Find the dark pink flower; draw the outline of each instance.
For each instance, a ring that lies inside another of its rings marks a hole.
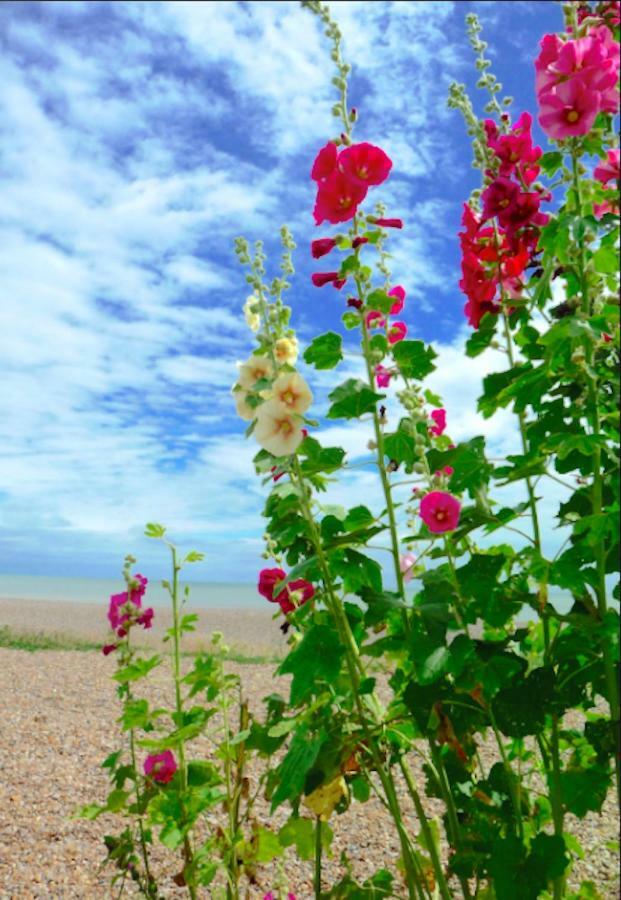
[[[390,382],[393,372],[382,365],[378,364],[375,368],[375,372],[376,380],[377,387],[389,387]]]
[[[283,581],[286,577],[285,571],[279,568],[273,568],[269,569],[264,569],[259,573],[258,591],[261,595],[271,602],[277,602],[273,595],[275,586],[278,582]]]
[[[340,288],[345,283],[345,279],[339,279],[339,272],[333,271],[335,272],[315,273],[312,274],[311,279],[314,286],[319,287],[325,286],[326,284],[333,283],[335,287]]]
[[[367,187],[359,181],[352,179],[345,174],[337,170],[319,184],[313,215],[317,226],[325,220],[334,223],[344,222],[354,217],[359,204],[363,201],[367,193]]]
[[[276,602],[278,602],[283,613],[289,613],[301,606],[313,597],[315,593],[315,588],[311,583],[302,579],[298,579],[289,582],[283,591],[276,597]]]
[[[617,181],[621,178],[620,169],[620,148],[608,149],[606,161],[598,163],[593,172],[593,177],[604,185],[606,185],[611,181]]]
[[[375,224],[381,227],[386,227],[393,228],[402,229],[404,224],[402,219],[398,218],[374,218],[370,220]]]
[[[153,608],[147,608],[138,618],[137,622],[141,625],[146,629],[150,629],[152,626],[152,621],[154,616],[154,612]]]
[[[366,186],[381,184],[388,176],[393,163],[382,149],[369,143],[364,142],[344,148],[339,155],[338,164],[341,170],[351,178]]]
[[[514,204],[519,193],[519,186],[506,176],[500,176],[493,181],[485,190],[482,195],[483,207],[483,219],[487,220],[505,213]]]
[[[159,754],[148,755],[144,762],[144,771],[145,775],[151,778],[156,782],[163,784],[169,783],[177,770],[177,763],[171,750],[166,750]]]
[[[347,306],[352,308],[361,309],[363,303],[361,299],[351,297],[347,299]]]
[[[446,410],[443,408],[432,410],[430,415],[435,424],[429,428],[429,432],[434,435],[438,436],[442,435],[446,428]]]
[[[336,170],[338,153],[336,145],[332,142],[328,142],[319,152],[313,164],[311,175],[312,179],[319,182],[323,181]]]
[[[391,324],[388,329],[388,342],[392,345],[404,339],[407,333],[407,326],[403,321],[398,321]]]
[[[400,557],[399,564],[400,570],[405,584],[412,580],[414,573],[414,567],[416,563],[416,558],[412,553],[408,552]]]
[[[548,136],[556,140],[562,140],[571,136],[578,136],[586,134],[590,131],[597,115],[600,110],[600,94],[596,91],[590,90],[582,79],[574,78],[569,81],[559,84],[553,91],[549,91],[539,97],[539,123]]]
[[[613,339],[611,334],[604,332],[603,331],[601,336],[605,344],[606,343],[611,343]]]
[[[361,236],[359,236],[354,238],[352,242],[352,248],[357,249],[358,247],[368,243],[368,238]]]
[[[384,327],[386,323],[382,313],[376,310],[373,310],[366,314],[366,325],[368,329],[380,327]]]
[[[445,466],[443,470],[444,474],[445,474],[450,477],[454,472],[454,468],[450,466]]]
[[[117,649],[117,645],[115,644],[107,644],[102,647],[102,652],[104,656],[106,656],[113,652]]]
[[[331,251],[336,245],[336,241],[332,238],[323,238],[321,239],[313,240],[311,244],[311,251],[313,258],[318,259],[331,252]]]
[[[395,298],[395,303],[390,307],[390,315],[397,315],[403,310],[406,297],[405,289],[401,285],[397,285],[388,292],[388,296]]]
[[[434,533],[442,533],[454,530],[458,526],[461,505],[457,498],[446,492],[440,491],[433,491],[425,495],[421,501],[419,514],[430,531]]]

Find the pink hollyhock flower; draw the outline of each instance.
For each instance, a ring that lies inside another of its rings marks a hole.
[[[336,171],[319,184],[313,215],[317,226],[325,220],[334,223],[344,222],[354,217],[359,204],[363,201],[367,193],[367,186],[339,171]]]
[[[135,602],[141,599],[144,595],[148,583],[148,579],[140,574],[136,574],[131,577],[129,588],[130,598]]]
[[[413,577],[413,570],[416,562],[416,558],[412,553],[408,552],[400,557],[399,565],[403,578],[403,582],[408,583]]]
[[[611,213],[617,215],[619,214],[619,205],[605,201],[598,204],[594,204],[594,214],[597,219],[601,219],[604,214]]]
[[[331,251],[336,245],[336,241],[332,238],[323,238],[321,239],[313,240],[311,243],[311,253],[313,258],[318,259],[331,252]]]
[[[117,649],[117,645],[115,644],[107,644],[102,647],[102,652],[104,656],[106,656],[113,652]]]
[[[385,227],[392,228],[402,229],[404,225],[403,220],[399,218],[372,218],[371,222],[381,227]]]
[[[399,342],[404,339],[407,334],[407,326],[403,321],[398,321],[391,324],[388,330],[388,342],[392,345]]]
[[[569,81],[558,85],[554,90],[539,96],[540,113],[538,118],[541,126],[548,136],[556,140],[562,140],[568,137],[587,134],[591,129],[600,108],[600,94],[587,88],[582,80],[578,78],[574,78]]]
[[[353,238],[355,239],[352,242],[352,248],[357,249],[358,247],[368,243],[368,238],[361,236]]]
[[[322,182],[336,170],[338,153],[336,145],[332,142],[328,142],[319,152],[313,164],[311,174],[311,178],[318,182]]]
[[[258,592],[270,602],[277,602],[273,595],[275,585],[286,578],[286,572],[280,568],[262,569],[259,575]]]
[[[315,273],[312,274],[311,279],[314,286],[319,287],[325,286],[327,284],[332,283],[338,290],[345,284],[345,279],[339,279],[339,272],[333,271],[335,272]]]
[[[339,167],[346,175],[364,185],[378,185],[385,181],[392,167],[392,162],[385,152],[380,148],[368,143],[364,142],[347,147],[341,151],[338,161]]]
[[[613,339],[611,334],[604,332],[603,332],[601,336],[605,344],[606,343],[611,343]]]
[[[437,436],[442,435],[446,428],[446,410],[443,408],[432,410],[430,415],[435,424],[429,428],[429,432]]]
[[[361,299],[351,297],[347,299],[347,306],[353,308],[360,310],[363,304]]]
[[[401,285],[397,285],[388,292],[388,296],[396,298],[396,302],[390,307],[390,314],[395,315],[400,314],[404,307],[406,296],[405,290]]]
[[[303,579],[298,579],[288,583],[284,590],[277,596],[276,600],[279,604],[282,612],[286,614],[292,612],[312,598],[315,594],[315,588],[311,583]]]
[[[584,88],[596,92],[600,95],[600,108],[614,113],[618,108],[618,97],[616,90],[619,67],[619,46],[605,25],[591,30],[587,36],[577,39],[563,42],[555,36],[546,35],[541,43],[541,53],[535,63],[536,73],[536,90],[540,104],[547,93],[557,90],[560,85],[581,82]]]
[[[379,364],[375,366],[375,370],[376,381],[377,387],[388,387],[390,383],[391,378],[393,374],[392,371],[386,368],[383,365]]]
[[[539,174],[540,168],[535,164],[542,155],[542,148],[533,146],[531,133],[532,117],[528,112],[523,112],[513,127],[510,134],[495,138],[491,145],[500,162],[499,171],[500,175],[505,176],[510,175],[517,169],[526,184],[531,184]]]
[[[132,617],[132,613],[139,610],[141,603],[141,596],[130,597],[127,591],[115,595],[111,595],[108,613],[108,619],[112,629],[117,631],[118,635],[122,638],[127,633],[125,629],[121,635],[121,629]],[[132,607],[136,608],[133,611]]]
[[[148,755],[144,762],[144,771],[145,775],[151,778],[156,782],[163,784],[169,783],[172,779],[177,769],[177,763],[171,750],[166,750],[159,754]]]
[[[502,215],[515,204],[519,191],[519,187],[515,182],[504,176],[500,176],[491,183],[482,194],[483,208],[483,219],[485,220]]]
[[[443,533],[454,530],[458,526],[461,505],[457,498],[448,493],[441,491],[433,491],[425,495],[421,501],[419,514],[430,531],[434,533]]]
[[[371,310],[366,316],[366,325],[368,329],[380,327],[384,327],[386,323],[384,318],[380,312],[376,310]]]
[[[137,621],[141,625],[146,629],[150,629],[152,626],[152,621],[154,616],[154,612],[153,608],[147,608],[139,617]]]
[[[445,474],[450,477],[454,472],[454,468],[450,466],[445,466],[443,470],[444,474]]]
[[[620,150],[618,148],[608,150],[606,161],[598,164],[595,168],[592,176],[606,186],[612,180],[617,181],[621,178],[620,167]]]

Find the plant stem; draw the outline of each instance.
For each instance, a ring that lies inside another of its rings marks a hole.
[[[140,845],[145,869],[145,875],[147,883],[147,896],[153,896],[153,890],[155,883],[150,871],[144,828],[142,809],[142,795],[140,791],[136,757],[135,742],[135,730],[131,728],[129,734],[130,753],[135,782],[136,803],[138,808],[138,824]],[[133,699],[130,687],[128,682],[126,697],[128,701]]]
[[[321,816],[317,816],[316,820],[315,839],[314,880],[314,890],[316,900],[320,900],[321,894],[322,866],[322,823]]]
[[[176,548],[169,543],[172,558],[173,576],[173,581],[171,593],[173,618],[173,666],[175,693],[176,725],[180,729],[183,725],[183,703],[181,693],[180,653],[180,631],[178,594],[179,588],[179,567]],[[181,780],[180,805],[185,820],[185,815],[183,795],[187,789],[187,769],[183,742],[178,743],[180,782]],[[193,860],[193,854],[189,837],[186,832],[183,837],[185,865],[186,872]],[[196,899],[196,889],[192,883],[193,879],[191,875],[187,880],[188,891],[192,900]]]
[[[603,641],[603,657],[610,714],[616,746],[615,761],[618,803],[621,807],[621,749],[619,728],[620,722],[619,690],[614,662],[608,641]],[[608,613],[606,581],[606,555],[603,541],[598,541],[595,548],[597,579],[597,605],[602,621]],[[601,515],[603,510],[603,482],[601,468],[601,449],[598,444],[593,451],[592,509],[595,516]],[[588,285],[586,251],[583,234],[578,238],[579,254],[579,269],[582,300],[582,315],[587,320],[591,315],[591,304]],[[588,374],[588,392],[590,425],[593,435],[599,435],[601,430],[598,400],[598,386],[596,377]],[[582,200],[579,169],[579,150],[575,143],[572,148],[572,175],[578,216],[582,216]],[[588,344],[586,358],[586,373],[592,372],[593,349],[592,344]]]
[[[491,726],[495,736],[511,792],[512,800],[516,817],[517,828],[520,839],[524,840],[524,834],[521,810],[521,799],[519,787],[514,773],[506,752],[501,734],[499,730],[491,707],[488,707],[488,712],[490,719]]]

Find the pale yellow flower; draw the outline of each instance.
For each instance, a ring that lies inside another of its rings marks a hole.
[[[247,421],[254,419],[257,411],[247,403],[247,392],[243,390],[238,391],[233,391],[233,395],[235,400],[236,411],[241,418]]]
[[[347,787],[343,776],[339,776],[327,784],[321,786],[314,791],[303,800],[303,804],[317,816],[319,816],[323,821],[327,821],[336,807],[343,797],[347,796]]]
[[[249,295],[243,307],[243,310],[246,322],[249,328],[255,333],[260,329],[261,319],[259,314],[253,311],[252,307],[256,305],[259,301],[259,298],[254,294]]]
[[[272,401],[277,403],[289,412],[301,415],[308,409],[312,402],[313,396],[307,384],[300,374],[296,372],[281,374],[274,382],[272,386]]]
[[[296,338],[281,338],[274,343],[274,355],[276,360],[280,365],[285,364],[294,365],[297,359],[299,350],[298,343]]]
[[[245,363],[241,364],[239,373],[238,384],[245,390],[251,390],[257,380],[265,378],[271,378],[273,374],[273,366],[271,361],[268,357],[256,355],[252,355]]]
[[[256,411],[256,425],[253,433],[259,444],[266,450],[275,456],[288,456],[293,454],[304,438],[298,417],[291,413],[278,402],[271,400],[262,404]]]

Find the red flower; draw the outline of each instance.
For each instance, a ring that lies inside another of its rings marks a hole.
[[[376,310],[373,310],[368,313],[365,320],[368,329],[373,328],[380,327],[384,327],[386,323],[384,317],[383,319],[382,313]]]
[[[443,533],[454,530],[458,525],[461,506],[459,500],[450,494],[442,491],[433,491],[425,495],[421,501],[419,515],[432,533]]]
[[[365,244],[368,243],[368,238],[360,236],[359,237],[355,237],[353,241],[352,242],[352,249],[356,249],[360,246]]]
[[[315,593],[315,589],[313,585],[303,579],[297,579],[289,583],[276,599],[280,606],[282,612],[286,614],[293,611],[313,597]]]
[[[401,285],[397,285],[388,292],[388,296],[395,298],[395,303],[390,307],[390,315],[397,315],[403,310],[406,297],[405,289]]]
[[[271,602],[277,602],[273,596],[274,588],[277,583],[284,580],[287,577],[285,571],[279,568],[274,568],[270,569],[264,569],[259,573],[258,591],[261,595]]]
[[[375,224],[381,227],[389,227],[393,228],[402,229],[404,224],[402,219],[398,218],[373,218],[369,220],[374,224]]]
[[[332,142],[328,142],[319,152],[313,164],[311,175],[312,179],[319,182],[323,181],[336,170],[337,160],[337,146]]]
[[[338,159],[338,165],[345,174],[365,186],[381,184],[387,178],[392,167],[392,162],[385,152],[379,148],[369,143],[364,142],[347,147],[342,151]]]
[[[313,258],[318,259],[331,252],[336,245],[336,241],[332,238],[323,238],[321,239],[313,240],[311,244],[311,251]]]
[[[115,644],[107,644],[102,647],[102,652],[104,656],[106,656],[113,652],[117,649],[117,645]]]
[[[407,333],[407,326],[403,321],[398,321],[390,324],[388,331],[388,342],[392,345],[404,339]]]
[[[435,422],[434,426],[431,426],[429,430],[431,434],[438,436],[442,435],[446,428],[446,411],[443,407],[439,409],[436,409],[431,412],[431,419]]]
[[[339,279],[339,272],[327,272],[325,273],[313,273],[311,279],[314,286],[321,287],[329,283],[333,283],[336,288],[339,289],[344,285],[346,279]]]
[[[482,194],[483,208],[483,219],[485,220],[502,215],[515,204],[519,191],[519,186],[508,178],[504,176],[500,176],[493,181]]]
[[[363,201],[367,193],[367,187],[362,183],[349,177],[340,171],[335,171],[318,185],[317,195],[313,215],[317,226],[325,220],[334,223],[344,222],[354,217],[359,204]]]
[[[150,777],[156,782],[163,784],[169,783],[177,770],[177,763],[171,750],[166,750],[159,754],[148,755],[144,763],[144,772],[146,776]]]

